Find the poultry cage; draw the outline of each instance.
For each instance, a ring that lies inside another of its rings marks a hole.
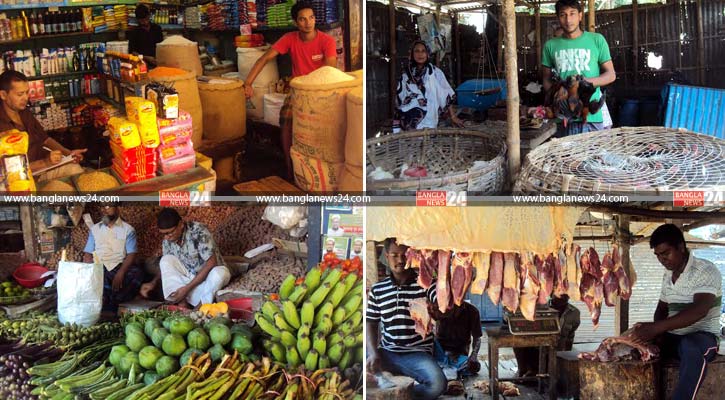
[[[502,137],[484,132],[455,129],[428,129],[405,132],[367,140],[367,190],[375,193],[394,192],[398,193],[422,190],[436,190],[465,191],[480,194],[499,194],[504,188],[506,177],[506,144]]]
[[[714,137],[700,134],[686,130],[661,127],[624,127],[610,130],[576,135],[552,140],[536,148],[528,154],[523,170],[514,186],[514,193],[575,193],[613,192],[622,193],[642,192],[659,193],[680,190],[725,190],[725,141]]]

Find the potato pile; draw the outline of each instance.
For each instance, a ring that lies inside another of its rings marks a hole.
[[[281,229],[262,219],[264,205],[238,206],[219,205],[210,207],[193,207],[177,209],[184,219],[201,222],[209,228],[222,254],[228,256],[240,256],[249,250],[266,243],[271,243],[272,238],[290,239],[288,235]],[[121,218],[136,229],[138,248],[138,255],[142,258],[160,256],[162,249],[162,238],[156,226],[156,216],[162,207],[147,205],[121,205]],[[89,230],[82,221],[71,231],[71,241],[68,252],[68,259],[81,261]],[[83,213],[90,213],[94,221],[99,222],[102,217],[100,206],[88,204]],[[60,251],[48,263],[48,268],[55,268],[60,257]],[[71,258],[71,254],[76,254],[81,256],[76,258]]]

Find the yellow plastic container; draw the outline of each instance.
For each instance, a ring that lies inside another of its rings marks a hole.
[[[124,118],[118,117],[111,117],[108,122],[108,128],[112,139],[115,143],[120,145],[125,149],[132,149],[141,145],[141,140],[138,129],[136,124]]]
[[[139,97],[126,97],[125,101],[127,116],[130,121],[138,124],[138,130],[141,140],[141,144],[146,147],[151,148],[158,147],[160,142],[158,128],[156,120],[156,109],[153,102]]]

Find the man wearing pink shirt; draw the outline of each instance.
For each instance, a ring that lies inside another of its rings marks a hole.
[[[292,17],[299,31],[287,33],[281,38],[263,55],[258,59],[244,81],[245,94],[250,99],[254,94],[253,83],[257,76],[267,63],[279,55],[289,53],[292,61],[293,70],[292,77],[296,77],[306,75],[323,66],[337,66],[335,41],[331,36],[319,31],[315,27],[315,15],[310,3],[302,1],[295,4],[291,10]],[[290,155],[290,150],[292,143],[292,123],[291,96],[287,96],[284,104],[280,111],[280,124],[282,136],[282,144],[286,159],[288,175],[292,177],[292,165]]]

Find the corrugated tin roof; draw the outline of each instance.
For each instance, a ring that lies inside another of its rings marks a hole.
[[[725,105],[725,90],[681,85],[669,84],[668,88],[667,103],[664,126],[674,128],[684,128],[696,132],[716,137],[725,140]]]

